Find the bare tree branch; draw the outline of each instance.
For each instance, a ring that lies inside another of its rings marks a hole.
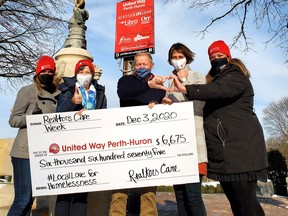
[[[72,2],[64,0],[1,0],[0,4],[0,78],[5,80],[10,84],[12,88],[16,88],[21,83],[31,81],[32,77],[34,74],[36,62],[41,55],[53,55],[64,43],[64,41],[68,33],[67,24],[67,20],[62,18],[66,16],[66,10],[68,6],[73,7]],[[5,84],[0,85],[0,91],[7,87]]]
[[[252,39],[247,33],[246,27],[248,18],[253,17],[256,29],[267,30],[267,37],[270,37],[264,42],[267,46],[269,44],[273,44],[278,47],[282,50],[284,55],[287,56],[288,54],[288,40],[287,36],[288,24],[288,4],[287,0],[182,0],[182,1],[191,3],[190,4],[189,8],[197,9],[202,10],[206,10],[218,6],[222,8],[223,13],[212,18],[212,19],[202,30],[198,31],[198,35],[200,35],[203,39],[208,31],[214,24],[230,17],[237,16],[239,17],[239,30],[237,34],[233,37],[233,42],[231,47],[237,47],[237,44],[241,44],[244,40],[244,47],[243,51],[247,51],[252,50],[254,43]],[[169,2],[176,2],[181,0],[164,0],[164,4],[167,4]]]
[[[271,136],[278,137],[282,137],[286,139],[287,141],[288,135],[288,97],[284,97],[277,102],[273,102],[268,105],[263,111],[264,115],[263,121],[264,127]]]

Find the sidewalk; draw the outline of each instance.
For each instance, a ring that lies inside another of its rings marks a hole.
[[[229,203],[225,195],[221,193],[222,194],[202,194],[207,213],[207,216],[233,216],[230,207]],[[277,197],[260,197],[258,198],[265,212],[265,216],[288,216],[288,197],[283,198]],[[159,216],[178,216],[176,202],[174,193],[162,192],[158,192],[156,197],[157,199],[157,205]],[[48,214],[48,210],[49,209],[45,208],[33,213],[32,216],[51,216]],[[86,215],[90,216],[96,215],[99,216],[104,216],[108,215],[109,201],[104,202],[108,205],[107,207],[103,207],[106,213],[90,213]],[[6,216],[7,212],[11,205],[7,205],[4,207],[0,208],[0,216]],[[103,205],[103,203],[94,202],[93,205],[99,204]],[[93,209],[99,211],[98,207]],[[0,197],[0,201],[3,201]],[[133,214],[133,216],[138,216],[134,214]],[[103,192],[104,196],[106,194]],[[6,212],[5,214],[2,212]]]
[[[231,216],[233,215],[230,208],[229,202],[224,194],[202,194],[208,216]],[[288,216],[288,197],[284,198],[274,197],[270,198],[258,197],[259,201],[263,208],[266,216]],[[175,198],[174,193],[161,193],[157,192],[157,204],[159,216],[178,216],[176,202]]]

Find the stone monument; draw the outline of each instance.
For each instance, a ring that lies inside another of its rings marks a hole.
[[[89,19],[89,14],[85,7],[85,0],[74,0],[75,6],[73,9],[73,14],[69,22],[68,30],[69,28],[69,34],[65,42],[63,48],[59,52],[55,54],[57,73],[59,76],[63,76],[70,77],[74,76],[74,69],[77,62],[82,59],[89,59],[93,62],[93,58],[87,50],[86,32],[87,28],[84,23]],[[98,66],[94,64],[95,68],[95,79],[98,80],[102,73],[102,69]]]

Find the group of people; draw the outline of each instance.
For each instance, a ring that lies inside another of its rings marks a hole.
[[[120,100],[120,107],[148,105],[152,109],[155,104],[171,104],[179,102],[193,101],[195,122],[196,141],[200,182],[177,185],[173,185],[177,202],[178,214],[182,216],[207,216],[205,207],[201,194],[201,180],[203,176],[219,181],[230,203],[232,211],[235,216],[261,216],[265,215],[256,195],[257,180],[266,181],[268,163],[263,132],[253,108],[254,91],[249,78],[250,74],[246,67],[240,59],[232,58],[229,48],[224,41],[220,40],[212,43],[208,48],[208,52],[211,68],[205,77],[199,73],[190,69],[189,64],[193,62],[195,55],[188,47],[181,43],[174,43],[168,51],[168,62],[173,68],[172,73],[165,76],[158,76],[151,73],[154,66],[151,54],[147,52],[139,52],[134,57],[134,72],[130,75],[124,76],[119,79],[117,87],[117,93]],[[80,115],[84,110],[101,109],[107,108],[107,102],[105,94],[105,88],[93,79],[94,73],[94,67],[91,61],[87,59],[81,60],[75,65],[75,76],[70,78],[64,77],[61,85],[55,74],[56,69],[53,58],[46,56],[42,56],[37,63],[33,84],[20,89],[17,96],[9,121],[11,127],[18,127],[19,131],[15,139],[11,152],[14,176],[15,199],[7,216],[30,215],[33,200],[31,184],[26,123],[26,115],[57,112],[76,111]],[[86,215],[88,193],[58,195],[55,208],[55,216]],[[156,200],[156,186],[140,188],[140,216],[151,216],[158,215]],[[112,192],[109,216],[125,216],[129,189],[120,189]],[[169,79],[169,87],[163,84]]]
[[[81,60],[76,64],[73,78],[63,77],[63,83],[55,74],[56,68],[54,59],[48,56],[42,56],[38,61],[36,67],[36,72],[33,81],[33,83],[20,89],[17,95],[9,121],[10,127],[15,127],[19,129],[11,150],[11,154],[13,168],[14,190],[15,193],[13,202],[7,216],[30,216],[32,205],[34,200],[32,196],[32,191],[30,167],[29,163],[28,144],[26,121],[26,115],[42,114],[47,113],[75,111],[80,115],[85,110],[103,109],[107,108],[107,101],[104,86],[100,85],[94,78],[95,69],[93,63],[88,59]],[[55,211],[55,216],[75,215],[76,216],[86,215],[88,193],[76,193],[74,194],[66,194],[57,196]]]

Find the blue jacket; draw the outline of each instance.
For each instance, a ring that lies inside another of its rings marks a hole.
[[[61,94],[59,95],[58,100],[56,111],[56,112],[60,112],[77,111],[82,109],[84,107],[80,104],[81,105],[74,104],[71,100],[73,96],[75,91],[76,78],[75,76],[73,77],[63,77],[64,82],[59,85],[59,89],[61,90]],[[95,86],[96,92],[96,109],[102,109],[107,108],[107,100],[105,94],[105,87],[99,84],[98,84],[96,80],[92,80],[91,84]]]

